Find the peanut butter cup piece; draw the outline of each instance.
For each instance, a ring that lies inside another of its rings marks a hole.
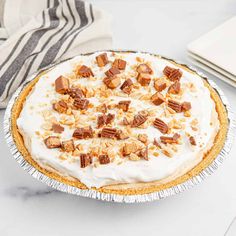
[[[153,72],[149,65],[142,63],[144,64],[140,64],[137,68],[136,71],[141,74],[141,73],[148,74],[152,74]]]
[[[62,141],[62,144],[61,145],[62,151],[69,152],[71,152],[75,150],[75,147],[73,139],[70,140]]]
[[[120,72],[117,68],[114,67],[110,68],[107,72],[106,70],[105,74],[108,78],[113,77],[118,74],[120,74]]]
[[[118,108],[124,110],[122,111],[127,112],[129,108],[129,106],[131,102],[132,101],[120,101],[118,104]]]
[[[164,96],[160,93],[158,92],[156,93],[153,95],[152,95],[151,99],[153,103],[154,104],[158,106],[162,104],[165,100]]]
[[[145,134],[139,134],[138,136],[138,140],[145,144],[145,142],[146,144],[148,140],[148,136]]]
[[[136,153],[138,150],[138,146],[135,144],[137,143],[131,142],[127,143],[125,143],[122,150],[122,154],[123,156],[127,156],[131,154],[132,153]]]
[[[80,154],[80,164],[81,168],[84,168],[90,165],[91,163],[92,165],[92,156],[91,155],[87,153],[88,154]]]
[[[72,136],[75,138],[79,139],[83,139],[92,138],[93,136],[93,131],[90,125],[89,127],[81,128],[77,128],[74,132]]]
[[[44,142],[47,147],[48,148],[50,149],[62,147],[61,146],[60,138],[55,136],[51,136],[47,137],[44,141]]]
[[[158,129],[161,133],[166,134],[168,131],[168,126],[165,122],[158,118],[156,118],[153,123],[153,126]]]
[[[108,60],[107,53],[103,53],[99,55],[96,57],[96,60],[99,67],[102,67],[106,65],[109,61]]]
[[[82,67],[81,65],[77,71],[77,75],[81,76],[82,77],[87,77],[94,76],[94,75],[91,69],[88,67],[84,65],[82,65]]]
[[[182,76],[183,73],[182,72],[180,69],[176,69],[168,66],[166,66],[163,71],[164,74],[169,80],[174,81],[179,81]]]
[[[99,163],[103,165],[106,164],[110,163],[110,159],[108,155],[106,154],[102,154],[104,155],[99,155],[98,160],[99,158]]]
[[[159,148],[161,148],[161,146],[157,140],[158,139],[154,138],[153,145],[154,145]]]
[[[169,87],[168,92],[168,93],[177,94],[181,91],[180,90],[181,85],[179,81],[177,81]]]
[[[116,68],[120,70],[125,70],[126,66],[126,61],[121,59],[115,59],[112,65],[112,67]]]
[[[54,123],[53,122],[52,127],[53,132],[58,133],[62,133],[64,131],[64,127],[59,124]]]
[[[160,136],[160,139],[162,143],[167,144],[171,144],[178,143],[178,139],[180,138],[180,135],[176,133],[171,137],[165,136]]]
[[[100,134],[99,135],[100,137],[105,138],[111,138],[111,139],[116,137],[117,131],[117,129],[113,128],[103,128]]]
[[[66,102],[62,101],[59,101],[53,104],[53,109],[60,113],[66,113],[66,112],[68,108],[68,106]]]
[[[112,124],[110,123],[114,120],[115,116],[114,114],[108,113],[110,114],[105,115],[107,114],[100,115],[98,116],[97,123],[97,127],[100,128],[105,125]]]
[[[131,125],[131,127],[138,127],[146,122],[147,119],[148,118],[142,115],[138,114],[136,115],[135,115]]]
[[[69,89],[68,94],[73,98],[80,98],[84,97],[84,95],[83,91],[79,88],[78,88],[73,87]]]
[[[117,88],[120,84],[120,78],[116,76],[112,77],[108,77],[104,78],[103,83],[104,81],[104,83],[108,88],[113,89]]]
[[[159,92],[160,92],[164,90],[167,86],[166,82],[162,81],[164,80],[159,79],[154,82],[154,86],[158,93]]]
[[[115,137],[119,140],[124,140],[129,138],[130,137],[126,134],[128,133],[125,133],[121,130],[117,130],[116,135]]]
[[[85,110],[88,109],[89,101],[90,100],[79,98],[75,98],[74,101],[73,106],[74,104],[74,107],[81,110]]]
[[[55,81],[55,89],[57,93],[63,94],[67,93],[67,92],[69,88],[69,80],[66,78],[62,76],[58,77]]]
[[[145,160],[148,160],[148,146],[146,146],[146,147],[138,152],[138,156]]]
[[[183,112],[188,111],[191,109],[191,103],[189,102],[183,102],[182,105],[182,111],[185,111]]]
[[[140,73],[137,78],[137,81],[143,86],[148,86],[150,84],[151,80],[151,78],[149,74]]]
[[[120,88],[124,93],[129,94],[131,93],[133,85],[133,83],[131,79],[128,79],[124,81]]]
[[[192,136],[190,136],[189,139],[190,144],[194,146],[196,146],[196,141],[194,137]]]
[[[169,107],[178,113],[182,112],[182,104],[176,101],[172,100],[168,100],[168,105],[167,103],[168,107]]]

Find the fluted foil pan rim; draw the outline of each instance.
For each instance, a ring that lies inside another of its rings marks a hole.
[[[123,50],[103,50],[101,51],[124,52],[145,53],[163,58],[186,67],[195,72],[212,86],[219,95],[227,111],[228,115],[229,125],[225,143],[221,151],[211,164],[208,166],[197,175],[178,185],[162,190],[147,194],[131,195],[125,195],[102,193],[92,189],[82,189],[62,183],[43,174],[26,161],[19,151],[14,141],[11,129],[11,110],[17,98],[26,85],[38,75],[44,71],[52,68],[61,63],[70,59],[63,60],[48,66],[33,74],[18,88],[11,98],[6,109],[4,119],[4,128],[5,138],[9,148],[14,158],[20,165],[20,166],[32,176],[38,180],[57,190],[71,194],[99,200],[123,203],[135,203],[148,202],[165,198],[182,192],[196,185],[204,180],[218,169],[218,168],[223,162],[229,153],[232,147],[234,139],[234,133],[236,133],[236,119],[229,102],[223,92],[214,81],[207,78],[204,74],[193,67],[169,58],[152,53],[139,51]],[[83,55],[88,55],[96,52],[90,52],[92,53],[80,54]]]

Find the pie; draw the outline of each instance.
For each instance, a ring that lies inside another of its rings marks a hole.
[[[227,112],[217,92],[209,85],[207,81],[189,68],[159,56],[147,53],[115,51],[102,51],[79,56],[63,62],[41,73],[34,79],[26,85],[16,100],[12,109],[12,121],[11,125],[15,143],[25,160],[42,173],[51,178],[63,183],[82,189],[94,189],[99,192],[125,195],[150,193],[168,188],[184,182],[198,174],[210,164],[218,155],[224,144],[228,128]]]

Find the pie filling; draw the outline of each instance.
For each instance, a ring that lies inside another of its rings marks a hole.
[[[144,53],[108,52],[100,52],[85,56],[78,56],[55,67],[46,73],[42,74],[25,101],[17,123],[20,132],[24,140],[25,145],[33,159],[41,166],[50,171],[54,171],[67,178],[77,179],[88,187],[99,187],[122,183],[134,183],[171,180],[185,173],[199,163],[210,148],[214,145],[214,141],[220,125],[214,102],[211,97],[210,92],[200,77],[179,67],[164,59]]]

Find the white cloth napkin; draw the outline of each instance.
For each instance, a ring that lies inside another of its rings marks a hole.
[[[110,49],[112,42],[112,36],[110,28],[111,17],[103,11],[94,7],[89,3],[78,0],[0,0],[0,80],[0,108],[4,108],[10,96],[16,89],[19,85],[23,83],[28,76],[42,68],[57,61],[72,57],[80,53],[91,52],[97,50]]]
[[[195,64],[218,77],[228,83],[236,87],[236,17],[234,17],[219,26],[188,45],[188,54],[194,64]]]

